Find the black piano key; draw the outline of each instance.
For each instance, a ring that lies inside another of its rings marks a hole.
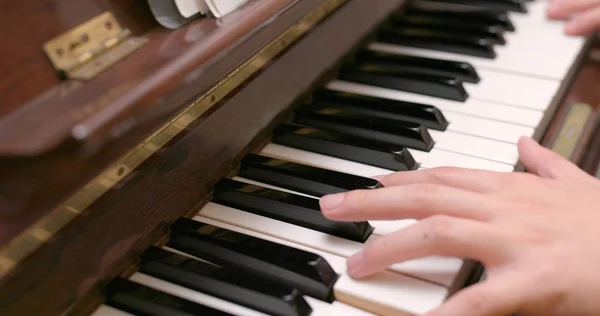
[[[317,197],[321,197],[325,195],[361,189],[372,189],[384,187],[383,185],[377,180],[301,164],[274,158],[253,154],[249,154],[242,159],[240,170],[238,174],[240,177],[272,185]]]
[[[246,272],[219,266],[207,262],[194,259],[155,247],[150,247],[141,255],[140,272],[203,293],[246,307],[273,315],[292,316],[310,315],[312,310],[299,291],[251,274]]]
[[[224,178],[215,185],[212,202],[288,223],[300,226],[335,236],[359,242],[365,242],[374,229],[368,222],[340,222],[327,219],[322,213],[317,199],[272,189]]]
[[[468,36],[463,36],[459,34],[443,32],[436,32],[425,29],[394,29],[384,28],[377,33],[377,41],[384,43],[408,46],[442,51],[491,59],[496,59],[496,55],[493,44],[490,40],[483,38],[475,38]]]
[[[457,34],[473,36],[488,39],[492,44],[501,45],[507,44],[504,35],[504,30],[500,27],[496,25],[487,25],[474,22],[468,20],[457,22],[450,22],[440,18],[435,18],[423,16],[408,16],[402,19],[392,19],[389,25],[395,29],[402,28],[412,28],[425,29],[450,32]]]
[[[277,144],[343,159],[395,171],[406,171],[418,169],[418,165],[414,158],[406,148],[361,138],[350,135],[313,128],[288,124],[282,124],[275,129],[272,141]]]
[[[528,12],[526,4],[527,1],[519,0],[431,0],[437,2],[457,4],[473,6],[481,7],[493,11],[509,11],[525,13]]]
[[[297,249],[240,233],[185,218],[179,218],[171,227],[172,232],[170,241],[167,246],[180,251],[215,263],[219,265],[246,271],[250,273],[296,289],[305,294],[327,302],[334,302],[333,286],[339,277],[325,259],[316,254]]]
[[[231,314],[178,297],[137,283],[123,278],[117,278],[108,283],[107,290],[106,305],[107,305],[131,314],[145,316],[191,316],[196,315],[219,316],[227,316]]]
[[[478,83],[480,80],[478,73],[472,65],[466,62],[455,61],[421,57],[370,50],[364,50],[359,52],[355,55],[354,62],[359,65],[369,66],[370,65],[377,65],[381,68],[390,70],[390,72],[401,71],[414,72],[434,76],[457,78],[465,82]]]
[[[325,111],[352,111],[358,114],[371,117],[384,118],[413,122],[420,124],[428,128],[442,131],[446,130],[449,123],[441,111],[434,106],[404,101],[380,98],[356,93],[337,91],[326,89],[319,89],[313,93],[311,105],[320,107]]]
[[[412,6],[407,7],[403,12],[396,13],[392,18],[400,18],[413,16],[434,18],[451,23],[461,23],[468,20],[471,23],[477,23],[481,25],[494,26],[501,27],[504,31],[515,32],[515,27],[507,13],[490,11],[482,8],[473,7],[469,9],[453,10],[430,8],[427,8]]]
[[[434,145],[434,141],[425,127],[416,123],[398,121],[385,118],[367,117],[358,115],[354,112],[348,111],[331,112],[323,111],[319,111],[319,107],[301,107],[296,110],[293,120],[295,124],[318,128],[330,131],[338,132],[363,138],[406,147],[423,151],[430,151]]]
[[[385,68],[385,65],[375,64],[366,64],[362,65],[350,64],[346,64],[340,70],[339,75],[339,79],[347,81],[403,91],[463,102],[467,100],[468,95],[460,79],[451,77],[435,76],[406,71]]]

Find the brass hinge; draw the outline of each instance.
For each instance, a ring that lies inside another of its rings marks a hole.
[[[55,69],[61,76],[69,79],[84,80],[92,79],[100,73],[118,62],[147,43],[147,38],[131,36],[131,31],[122,27],[110,12],[105,12],[62,34],[45,43],[43,48]]]

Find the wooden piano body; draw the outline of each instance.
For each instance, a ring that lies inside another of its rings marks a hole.
[[[131,275],[139,254],[152,245],[162,245],[168,238],[170,224],[180,217],[193,215],[211,199],[212,189],[219,179],[235,174],[241,158],[268,142],[273,128],[289,116],[294,106],[309,99],[312,91],[336,76],[338,66],[356,50],[372,40],[377,27],[391,14],[403,10],[409,0],[254,0],[222,19],[202,18],[174,30],[164,28],[156,23],[145,1],[70,1],[28,0],[10,3],[4,12],[3,43],[0,120],[0,315],[52,315],[89,313],[102,303],[104,286],[114,277]],[[566,155],[592,174],[598,165],[597,112],[600,104],[599,91],[600,67],[589,52],[598,44],[590,37],[535,132],[536,139]],[[60,78],[43,51],[44,43],[104,12],[111,12],[120,23],[145,43],[112,66],[87,80]]]

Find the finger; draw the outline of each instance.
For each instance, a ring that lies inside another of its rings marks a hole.
[[[520,160],[529,172],[536,174],[541,177],[551,179],[567,181],[588,182],[594,179],[575,165],[561,156],[554,152],[541,146],[531,139],[524,137],[519,140],[518,147]]]
[[[448,186],[460,189],[482,193],[488,193],[500,190],[502,186],[499,178],[506,174],[474,169],[448,167],[441,167],[405,172],[397,172],[377,178],[385,187],[424,183]]]
[[[508,236],[498,228],[490,224],[464,219],[442,216],[436,216],[416,223],[386,236],[374,238],[359,252],[348,259],[348,273],[351,277],[358,278],[368,277],[385,269],[395,263],[431,256],[440,256],[468,258],[480,261],[486,266],[498,264],[505,261],[509,256],[510,241]]]
[[[582,12],[596,7],[600,5],[600,0],[553,0],[550,4],[547,10],[547,14],[549,18],[556,19],[564,19],[569,17],[576,13]]]
[[[461,316],[465,315],[478,316],[494,316],[511,315],[520,310],[527,298],[527,292],[523,293],[522,279],[515,277],[509,277],[500,279],[488,280],[484,282],[475,284],[460,291],[453,296],[440,307],[424,315],[427,316]]]
[[[569,35],[586,35],[600,29],[600,6],[598,6],[572,18],[565,26],[565,32]]]
[[[325,196],[320,199],[320,204],[323,214],[329,219],[341,221],[388,220],[407,219],[420,219],[435,215],[444,215],[483,220],[491,219],[491,209],[497,209],[496,204],[500,203],[478,193],[466,191],[454,188],[430,184],[416,184],[412,185],[388,187],[369,190],[357,190]]]

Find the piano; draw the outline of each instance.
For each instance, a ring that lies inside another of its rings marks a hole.
[[[420,315],[438,306],[455,293],[481,280],[486,268],[469,258],[430,257],[399,263],[366,280],[352,280],[345,271],[345,259],[369,241],[415,223],[411,220],[333,223],[319,213],[318,198],[327,193],[382,187],[373,176],[419,169],[452,166],[504,172],[524,172],[518,161],[516,142],[523,135],[530,136],[593,174],[597,172],[600,148],[597,127],[600,74],[597,36],[571,37],[563,34],[563,23],[545,19],[546,0],[250,0],[222,16],[177,10],[193,1],[116,1],[22,0],[3,5],[0,125],[0,315]]]

